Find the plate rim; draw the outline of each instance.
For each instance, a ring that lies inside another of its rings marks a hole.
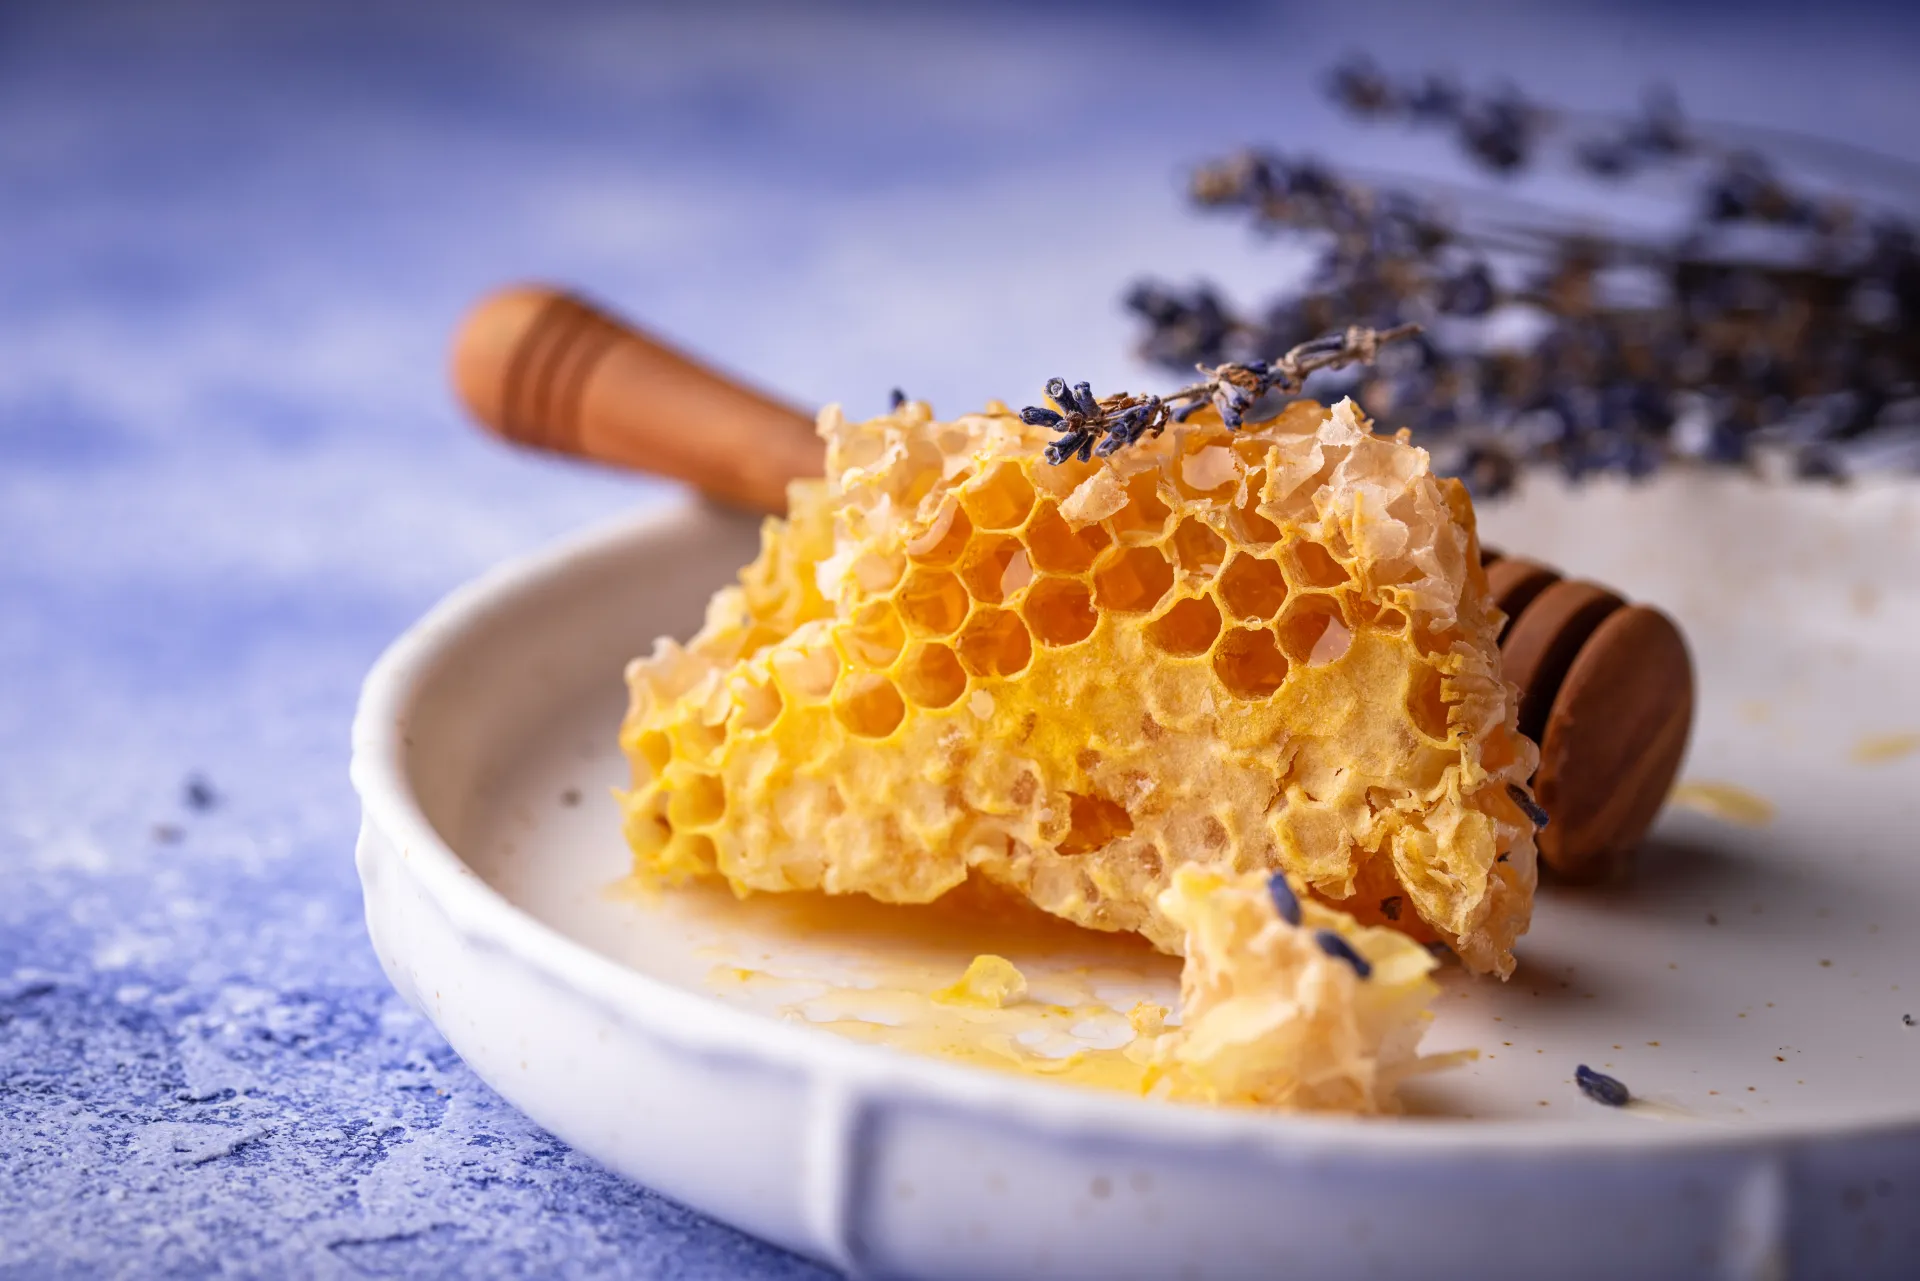
[[[1284,1113],[1172,1103],[988,1071],[794,1025],[687,990],[622,964],[530,915],[484,881],[434,828],[415,794],[406,766],[409,719],[420,692],[439,663],[456,653],[476,629],[543,586],[688,522],[716,518],[722,508],[683,495],[603,522],[499,563],[450,591],[385,649],[363,682],[351,729],[350,781],[362,805],[363,824],[386,834],[417,884],[464,942],[505,953],[624,1024],[685,1050],[786,1068],[817,1084],[827,1080],[856,1086],[864,1096],[970,1111],[984,1109],[1008,1121],[1054,1134],[1095,1133],[1110,1141],[1181,1147],[1254,1144],[1298,1155],[1324,1150],[1355,1157],[1616,1156],[1629,1150],[1734,1155],[1801,1143],[1920,1137],[1920,1096],[1907,1111],[1831,1118],[1799,1116],[1602,1126],[1572,1121]]]

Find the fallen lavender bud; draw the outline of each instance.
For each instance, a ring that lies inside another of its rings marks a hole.
[[[1575,1079],[1578,1087],[1587,1097],[1606,1106],[1617,1108],[1627,1106],[1632,1097],[1628,1087],[1614,1077],[1596,1071],[1584,1064],[1577,1066]]]
[[[1268,882],[1269,894],[1280,918],[1288,924],[1297,927],[1301,924],[1302,916],[1301,905],[1284,872],[1276,871],[1270,875]]]
[[[1345,962],[1351,966],[1358,978],[1365,980],[1371,977],[1372,966],[1344,937],[1329,928],[1315,931],[1315,942],[1326,955]]]

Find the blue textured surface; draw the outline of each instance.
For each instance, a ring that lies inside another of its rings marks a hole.
[[[1130,273],[1219,274],[1258,290],[1285,266],[1232,229],[1182,216],[1174,186],[1181,162],[1247,140],[1361,149],[1376,164],[1429,152],[1402,138],[1356,135],[1316,102],[1305,74],[1361,39],[1390,61],[1500,71],[1579,103],[1617,103],[1654,74],[1676,74],[1701,112],[1822,128],[1898,151],[1915,116],[1912,21],[1691,16],[1480,10],[1466,26],[1427,5],[1392,23],[1346,8],[1216,18],[1127,7],[1098,20],[994,8],[938,19],[879,9],[668,16],[613,8],[410,7],[404,15],[329,6],[0,7],[0,1104],[0,1275],[413,1275],[506,1273],[798,1277],[817,1271],[602,1172],[504,1107],[389,990],[366,943],[351,855],[357,812],[345,778],[346,730],[359,680],[379,649],[441,593],[497,559],[662,492],[655,486],[497,449],[461,424],[442,386],[443,344],[462,306],[515,275],[573,280],[794,397],[876,410],[896,383],[946,409],[1030,392],[1051,372],[1137,382],[1113,298]],[[187,801],[193,775],[214,789],[205,809]]]

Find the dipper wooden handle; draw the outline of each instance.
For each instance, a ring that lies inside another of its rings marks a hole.
[[[680,479],[724,503],[760,512],[785,512],[787,482],[823,472],[825,451],[809,414],[722,375],[572,295],[543,286],[506,289],[485,299],[469,313],[456,337],[452,361],[453,382],[461,399],[481,423],[512,442],[606,462]]]
[[[488,297],[469,314],[456,339],[452,370],[460,397],[482,423],[511,441],[681,479],[720,501],[759,512],[784,513],[788,481],[822,474],[825,451],[807,415],[690,359],[575,297],[549,288],[523,286]],[[1544,865],[1566,880],[1595,880],[1640,842],[1672,786],[1689,736],[1693,713],[1693,671],[1684,638],[1667,616],[1594,584],[1566,580],[1548,567],[1488,550],[1482,555],[1495,601],[1510,617],[1501,640],[1504,673],[1521,691],[1520,728],[1542,747],[1534,793],[1551,820],[1537,838]]]
[[[1682,632],[1665,614],[1648,606],[1629,604],[1613,591],[1592,583],[1567,580],[1549,567],[1489,550],[1482,553],[1493,601],[1509,616],[1500,641],[1504,675],[1520,689],[1520,729],[1541,746],[1541,761],[1533,782],[1534,795],[1551,820],[1536,838],[1544,866],[1564,880],[1598,880],[1641,841],[1673,786],[1690,734],[1694,709],[1694,671]]]

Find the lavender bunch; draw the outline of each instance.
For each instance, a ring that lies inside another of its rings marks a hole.
[[[1616,182],[1658,170],[1693,182],[1695,219],[1680,235],[1656,241],[1588,227],[1481,192],[1479,217],[1394,182],[1364,181],[1312,159],[1251,150],[1199,168],[1189,191],[1197,208],[1244,217],[1256,231],[1315,245],[1318,259],[1304,283],[1251,312],[1233,309],[1215,287],[1136,283],[1125,302],[1147,324],[1141,355],[1166,368],[1270,362],[1317,334],[1350,322],[1381,331],[1420,325],[1419,339],[1400,345],[1347,387],[1374,416],[1410,426],[1442,466],[1486,494],[1504,489],[1525,465],[1547,462],[1574,477],[1605,471],[1645,477],[1673,458],[1749,467],[1764,453],[1782,453],[1800,476],[1840,476],[1883,465],[1920,470],[1920,236],[1909,217],[1796,185],[1758,151],[1725,145],[1686,119],[1671,93],[1651,94],[1638,112],[1613,120],[1548,108],[1507,87],[1478,97],[1435,75],[1397,83],[1364,62],[1348,62],[1328,79],[1335,101],[1364,118],[1447,130],[1468,154],[1497,174],[1516,173],[1563,150],[1576,173]],[[1488,331],[1496,315],[1529,317],[1537,334],[1531,343],[1499,344]]]
[[[1057,466],[1074,457],[1087,462],[1094,456],[1107,457],[1147,435],[1159,436],[1169,422],[1183,422],[1203,405],[1213,404],[1227,428],[1237,431],[1257,407],[1300,390],[1307,377],[1316,371],[1375,360],[1380,346],[1417,335],[1419,326],[1408,324],[1380,331],[1358,325],[1299,344],[1276,359],[1197,366],[1204,378],[1165,396],[1119,393],[1096,399],[1086,381],[1069,386],[1063,377],[1050,379],[1044,387],[1050,405],[1025,407],[1019,414],[1024,422],[1060,433],[1044,452],[1048,462]]]
[[[1353,55],[1332,69],[1325,82],[1329,97],[1351,115],[1378,121],[1396,120],[1415,126],[1450,130],[1463,153],[1499,175],[1516,173],[1534,161],[1550,138],[1586,124],[1586,132],[1572,143],[1575,161],[1596,176],[1623,177],[1641,168],[1693,154],[1710,144],[1690,131],[1675,94],[1666,86],[1650,89],[1637,112],[1621,120],[1603,122],[1597,129],[1585,114],[1559,110],[1529,98],[1509,84],[1475,96],[1444,75],[1430,73],[1398,83],[1364,55]]]

